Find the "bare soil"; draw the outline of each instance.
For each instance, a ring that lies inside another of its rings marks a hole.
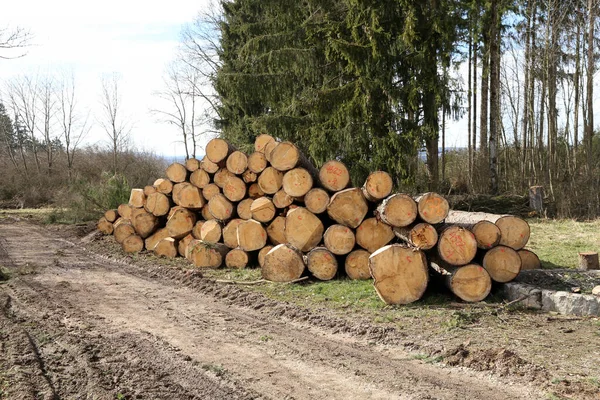
[[[7,218],[0,220],[0,264],[10,278],[0,285],[0,399],[457,399],[529,399],[562,398],[600,399],[600,326],[595,319],[573,319],[519,311],[477,319],[454,329],[438,329],[415,308],[414,319],[377,324],[350,308],[341,312],[277,301],[248,288],[222,284],[202,277],[200,272],[156,262],[145,256],[125,257],[115,252],[110,238],[83,237],[88,230],[83,226],[44,226],[25,219]],[[459,307],[455,315],[465,314]]]

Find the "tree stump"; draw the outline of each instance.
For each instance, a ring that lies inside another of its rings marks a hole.
[[[529,188],[529,205],[531,209],[535,210],[538,216],[545,216],[544,203],[543,198],[544,200],[544,190],[543,186],[533,186]]]
[[[596,270],[600,269],[599,264],[599,258],[597,252],[580,252],[578,255],[578,270]]]

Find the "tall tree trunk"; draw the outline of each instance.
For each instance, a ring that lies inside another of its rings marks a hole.
[[[472,106],[472,58],[473,43],[472,33],[472,27],[469,27],[468,46],[468,86],[467,90],[468,104],[468,168],[469,184],[472,185],[472,170],[473,150],[471,141],[472,133],[472,124],[471,126],[472,112],[471,108]]]
[[[498,6],[498,0],[491,0],[490,19],[489,49],[490,57],[489,67],[490,75],[490,122],[489,145],[490,190],[492,194],[498,194],[498,167],[497,160],[498,132],[500,120],[499,114],[500,108],[499,100],[500,86],[500,79],[499,75],[500,69],[499,23]]]
[[[527,139],[529,118],[529,80],[532,79],[530,69],[531,71],[531,24],[532,0],[528,0],[526,10],[525,58],[524,75],[524,90],[522,122],[522,146],[521,171],[521,179],[524,184],[527,176],[527,172],[526,168],[527,162],[527,147],[528,143]]]
[[[574,133],[573,150],[573,159],[574,169],[577,169],[578,148],[579,134],[579,115],[580,93],[580,82],[581,60],[580,52],[581,42],[581,26],[580,21],[577,21],[576,45],[575,48],[575,69],[573,78],[574,82],[574,116],[573,127]],[[580,19],[578,15],[577,19]]]
[[[489,81],[490,69],[489,65],[490,57],[489,50],[490,52],[489,43],[489,32],[485,31],[489,28],[484,26],[482,56],[481,94],[480,121],[480,151],[484,157],[488,154],[488,123],[489,87]]]
[[[587,77],[586,86],[587,122],[584,133],[586,152],[586,157],[588,172],[588,176],[592,176],[592,163],[593,159],[592,155],[593,131],[594,126],[593,119],[593,79],[595,62],[594,64],[594,30],[596,18],[594,0],[588,0],[588,20],[587,55]]]

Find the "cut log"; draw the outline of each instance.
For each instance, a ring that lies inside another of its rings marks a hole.
[[[208,203],[201,209],[201,218],[206,221],[209,220],[215,219],[215,218],[210,212],[209,206]]]
[[[135,219],[137,215],[141,214],[145,214],[147,213],[145,209],[143,207],[141,208],[132,208],[131,217],[132,224]]]
[[[110,235],[113,233],[114,229],[113,223],[108,221],[105,217],[101,217],[98,221],[97,225],[97,229],[102,233],[106,235]]]
[[[210,201],[214,196],[220,193],[221,193],[221,189],[215,184],[214,183],[210,183],[205,186],[202,190],[202,194],[206,201]]]
[[[238,226],[245,220],[238,218],[234,218],[228,222],[225,226],[222,231],[223,243],[228,247],[232,249],[236,248],[239,246],[237,230]]]
[[[219,163],[215,163],[211,161],[205,156],[201,161],[200,167],[205,171],[210,174],[214,174],[215,173],[219,170],[220,166],[220,164]]]
[[[267,166],[267,161],[264,153],[258,152],[258,151],[251,154],[248,158],[248,169],[256,174],[260,174]]]
[[[170,180],[161,178],[160,178],[156,180],[155,181],[153,185],[159,193],[166,194],[171,194],[173,188],[173,184]]]
[[[473,260],[477,253],[477,242],[472,232],[466,229],[456,225],[449,225],[443,229],[439,236],[438,244],[437,248],[439,256],[441,260],[451,265],[456,266],[466,265]]]
[[[383,200],[377,208],[377,214],[380,220],[393,227],[405,227],[411,225],[416,219],[418,214],[417,207],[417,203],[408,195],[399,193],[390,196]]]
[[[235,175],[225,168],[221,168],[214,174],[213,181],[219,188],[223,189],[230,179],[235,177]]]
[[[275,140],[274,141],[267,143],[264,149],[265,159],[266,157],[267,162],[270,162],[271,160],[271,156],[274,149],[280,142],[279,142]]]
[[[512,281],[519,274],[521,267],[521,259],[516,251],[509,247],[500,245],[487,251],[483,257],[481,264],[487,271],[494,282],[504,283]]]
[[[249,256],[247,252],[241,249],[237,248],[229,251],[225,258],[225,263],[228,268],[232,268],[241,269],[246,268],[249,262]]]
[[[208,243],[216,243],[221,241],[222,235],[222,225],[216,220],[205,221],[202,225],[200,235],[201,233],[201,240]]]
[[[142,210],[137,212],[132,221],[133,226],[138,235],[143,239],[148,237],[157,230],[159,222],[158,218],[154,215],[145,211],[146,210]]]
[[[541,269],[541,263],[539,257],[532,251],[526,249],[522,249],[518,251],[518,253],[521,259],[521,270]]]
[[[438,234],[435,228],[431,224],[425,223],[419,223],[405,227],[398,227],[393,229],[395,235],[407,244],[420,250],[430,250],[438,243]]]
[[[468,302],[478,302],[483,300],[490,294],[492,283],[489,273],[479,265],[474,263],[459,267],[454,266],[450,266],[441,262],[432,262],[431,263],[432,270],[436,271],[437,275],[452,292],[454,294],[462,300]]]
[[[166,238],[170,237],[169,231],[166,227],[158,230],[153,234],[147,238],[145,240],[145,248],[150,251],[153,251],[157,244],[162,240]]]
[[[127,253],[138,253],[144,249],[144,241],[139,235],[133,234],[125,238],[121,244],[123,251]]]
[[[197,219],[195,213],[188,209],[182,207],[178,207],[171,215],[168,219],[166,225],[170,236],[176,239],[180,239],[191,233],[195,224]]]
[[[258,178],[258,174],[248,169],[242,173],[242,180],[246,183],[252,183],[256,182]]]
[[[262,154],[264,154],[266,148],[269,143],[274,143],[275,139],[271,136],[267,134],[261,134],[256,137],[254,144],[254,146],[255,152]]]
[[[114,225],[114,229],[113,234],[115,239],[117,243],[121,244],[125,238],[129,237],[128,236],[136,234],[135,230],[131,222],[127,220],[120,218]]]
[[[157,243],[153,250],[155,255],[159,257],[173,258],[177,257],[178,253],[178,243],[174,238],[168,237],[163,239]]]
[[[267,234],[270,241],[273,245],[277,245],[286,242],[285,231],[285,226],[286,218],[282,216],[278,216],[267,226]]]
[[[215,138],[208,142],[206,146],[206,157],[212,162],[217,164],[226,159],[235,149],[228,142],[224,140],[219,138]]]
[[[271,166],[266,168],[259,176],[257,181],[258,185],[263,192],[269,194],[274,194],[281,189],[283,182],[283,172],[280,171]]]
[[[596,270],[600,269],[599,264],[599,257],[597,252],[580,252],[578,255],[578,270]]]
[[[393,188],[393,181],[391,177],[387,172],[383,171],[376,171],[369,174],[362,188],[363,193],[366,199],[372,202],[377,202],[389,196]]]
[[[105,220],[111,223],[113,223],[119,218],[119,214],[118,209],[110,209],[106,211],[103,216],[104,216]]]
[[[185,166],[176,162],[169,165],[166,170],[166,175],[169,180],[175,183],[180,183],[185,181],[188,175],[188,171]]]
[[[172,195],[173,202],[179,206],[195,210],[201,209],[206,203],[206,201],[202,194],[201,190],[195,186],[187,182],[182,182],[174,185]]]
[[[283,177],[282,183],[282,187],[285,192],[289,195],[293,197],[301,197],[305,195],[313,186],[313,179],[310,173],[306,169],[302,168],[295,168],[286,172]]]
[[[323,238],[324,227],[322,221],[312,213],[303,207],[298,207],[288,212],[286,217],[285,226],[285,232],[286,242],[303,252],[308,252],[317,246]]]
[[[128,220],[131,220],[132,207],[128,204],[122,204],[118,206],[118,212],[121,218]]]
[[[238,217],[244,220],[248,220],[252,218],[251,206],[254,200],[253,198],[247,198],[249,199],[245,199],[238,203],[237,207],[237,211]]]
[[[304,272],[305,268],[305,264],[301,253],[289,244],[279,244],[272,249],[265,256],[261,270],[263,278],[270,281],[279,282],[288,282],[296,280],[300,278]]]
[[[239,247],[246,251],[253,251],[258,250],[265,246],[267,241],[267,234],[260,222],[251,219],[240,223],[237,230]]]
[[[363,221],[356,231],[356,243],[363,248],[372,253],[378,249],[388,244],[395,236],[390,226],[380,221],[376,218],[368,218]]]
[[[192,230],[191,234],[195,240],[196,239],[200,240],[202,239],[201,232],[203,224],[207,221],[203,219],[200,220],[197,220]]]
[[[192,262],[197,268],[219,268],[223,264],[225,257],[229,250],[229,248],[223,244],[219,243],[208,243],[198,240],[192,240],[188,245],[186,254],[186,258]]]
[[[329,191],[336,192],[345,189],[350,184],[350,175],[348,169],[342,162],[335,160],[330,160],[323,165],[319,171],[319,180],[322,186]]]
[[[235,176],[228,179],[223,187],[223,195],[229,200],[233,202],[237,202],[241,200],[246,196],[246,192],[247,188],[246,183],[241,179]]]
[[[424,221],[431,224],[437,224],[443,222],[448,215],[449,209],[449,205],[446,199],[438,193],[430,192],[422,195],[416,198],[418,209],[419,217]]]
[[[267,245],[261,249],[258,253],[258,262],[260,267],[262,268],[264,264],[264,260],[267,253],[275,247],[271,245]]]
[[[446,219],[446,223],[466,225],[474,224],[480,221],[488,221],[496,224],[499,229],[501,234],[500,245],[508,246],[516,250],[522,249],[528,242],[530,234],[530,228],[527,222],[521,218],[510,215],[503,215],[475,212],[470,212],[451,210]]]
[[[171,206],[169,198],[165,195],[158,192],[156,192],[151,194],[147,197],[145,202],[144,209],[148,212],[156,216],[163,216],[168,214],[170,210]]]
[[[138,208],[142,208],[144,205],[146,198],[145,194],[143,189],[139,189],[133,188],[135,189],[131,189],[131,192],[129,200],[129,204],[131,207]]]
[[[282,189],[282,190],[277,191],[273,196],[273,200],[272,198],[273,203],[276,208],[283,209],[289,206],[293,203],[294,199],[294,198],[287,193]]]
[[[271,152],[269,161],[272,167],[280,171],[285,172],[297,167],[301,167],[309,171],[312,176],[318,176],[318,172],[315,168],[302,153],[297,146],[290,142],[285,141],[278,144]]]
[[[252,219],[256,220],[263,223],[267,223],[272,220],[275,216],[276,211],[275,207],[273,203],[269,198],[265,197],[261,197],[254,200],[251,205],[250,210],[252,215]]]
[[[191,173],[191,174],[189,179],[190,183],[198,188],[202,189],[211,182],[211,178],[209,174],[205,171],[202,169],[198,169]]]
[[[333,279],[337,275],[338,265],[337,259],[335,257],[329,250],[324,247],[316,247],[309,252],[306,256],[306,264],[308,269],[315,278],[325,281]]]
[[[361,224],[369,209],[368,204],[360,188],[351,188],[336,193],[332,196],[329,204],[327,207],[327,213],[332,219],[338,223],[352,228],[356,228]]]
[[[146,186],[145,186],[143,190],[146,197],[147,198],[150,194],[158,192],[154,186],[148,185]]]
[[[326,211],[330,200],[328,193],[324,190],[320,188],[312,188],[304,197],[304,202],[307,209],[315,214],[320,214]]]
[[[265,192],[261,189],[258,183],[252,183],[248,188],[248,197],[251,199],[256,199],[265,196]]]
[[[234,210],[234,206],[224,195],[219,193],[214,196],[209,200],[208,205],[208,209],[211,215],[216,219],[220,221],[225,221],[229,220],[232,216]]]
[[[365,250],[361,249],[358,249],[351,252],[346,256],[345,263],[345,269],[346,273],[350,279],[355,280],[366,280],[371,278],[369,267],[369,258],[371,254]]]
[[[199,169],[201,164],[200,160],[193,158],[188,158],[185,162],[185,166],[188,172],[192,173]]]
[[[248,157],[243,152],[239,151],[235,151],[227,157],[226,166],[227,170],[236,175],[240,175],[247,169],[248,165]]]
[[[181,256],[185,258],[186,257],[188,245],[194,240],[197,240],[191,234],[187,234],[183,239],[179,240],[178,245],[178,254]]]
[[[492,222],[486,221],[480,221],[470,227],[470,228],[476,239],[479,248],[485,250],[490,249],[500,244],[501,238],[501,232],[498,226]]]
[[[355,245],[356,239],[353,230],[343,225],[335,224],[327,228],[323,236],[325,247],[334,254],[339,255],[344,255],[351,252]]]
[[[427,261],[424,253],[402,245],[392,244],[384,247],[371,254],[369,261],[369,267],[371,275],[374,280],[374,286],[380,298],[387,304],[407,304],[419,300],[423,295],[427,287],[429,277],[428,270]]]

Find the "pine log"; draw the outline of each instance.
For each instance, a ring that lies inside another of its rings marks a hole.
[[[387,172],[383,171],[376,171],[369,174],[362,188],[363,193],[366,199],[372,202],[377,202],[389,196],[393,188],[393,181],[391,177]]]
[[[539,258],[534,252],[527,249],[522,249],[518,251],[518,253],[521,259],[521,270],[541,269],[541,263]]]
[[[215,218],[210,212],[209,206],[208,203],[201,209],[200,214],[201,212],[201,219],[206,220],[204,221],[215,219]]]
[[[146,196],[146,199],[150,194],[158,192],[154,186],[148,185],[143,188],[144,195]]]
[[[264,264],[264,260],[269,251],[273,249],[276,246],[271,245],[267,245],[258,251],[258,262],[260,267],[262,268]]]
[[[466,265],[474,259],[477,253],[477,242],[472,232],[459,226],[453,225],[448,225],[440,232],[437,248],[439,257],[445,262],[451,265],[456,266]]]
[[[128,204],[122,204],[118,206],[118,212],[121,218],[125,219],[126,220],[131,220],[132,207]]]
[[[404,227],[398,227],[393,229],[395,236],[403,241],[407,244],[420,250],[430,250],[438,243],[438,234],[435,228],[431,224],[425,223],[419,223]]]
[[[297,167],[301,167],[305,169],[313,176],[318,176],[318,172],[315,168],[302,153],[298,147],[290,142],[286,141],[278,144],[271,152],[269,161],[272,167],[283,172],[288,171]]]
[[[469,212],[454,210],[450,211],[446,220],[447,223],[460,224],[468,225],[469,224],[474,224],[480,221],[488,221],[496,224],[501,233],[500,245],[508,246],[516,250],[520,250],[527,244],[530,234],[530,228],[527,222],[521,218],[510,215],[503,215],[475,212]]]
[[[429,278],[427,262],[424,252],[396,244],[391,244],[383,247],[370,255],[369,262],[369,267],[371,275],[374,280],[374,286],[380,298],[387,304],[407,304],[419,300],[423,295],[426,290]]]
[[[501,283],[511,282],[519,274],[521,267],[521,259],[515,250],[507,246],[500,245],[485,252],[485,254],[481,258],[481,264],[487,271],[493,281]]]
[[[286,217],[285,226],[285,232],[286,242],[303,252],[307,252],[311,250],[319,244],[323,238],[324,228],[322,221],[312,213],[303,207],[298,207],[288,212]]]
[[[248,157],[248,169],[256,174],[260,174],[267,166],[267,161],[264,153],[257,151],[253,153]]]
[[[294,198],[287,193],[282,189],[282,190],[277,191],[273,196],[273,204],[276,208],[283,209],[289,206],[293,203],[294,199]]]
[[[163,216],[168,214],[171,208],[171,204],[169,198],[165,195],[161,193],[157,192],[151,194],[147,197],[145,202],[144,209],[148,212],[156,216]]]
[[[228,182],[228,180],[232,178],[236,176],[232,173],[226,168],[221,168],[215,173],[213,177],[213,181],[219,188],[223,189]]]
[[[144,241],[139,235],[133,234],[128,236],[122,241],[121,245],[124,252],[129,253],[138,253],[144,249]]]
[[[281,189],[283,182],[283,172],[280,171],[271,166],[264,169],[262,173],[259,176],[257,181],[258,185],[263,192],[267,194],[274,194]]]
[[[274,149],[280,142],[279,142],[275,140],[274,141],[267,143],[264,149],[265,159],[266,157],[267,162],[270,162],[271,160],[271,156]]]
[[[229,200],[233,202],[237,202],[245,198],[247,189],[245,182],[241,179],[235,176],[233,176],[227,180],[223,188],[223,195]]]
[[[273,203],[269,198],[265,197],[261,197],[254,200],[251,205],[250,210],[252,215],[252,219],[256,220],[263,223],[267,223],[275,217],[276,211],[275,207]]]
[[[225,258],[225,263],[228,268],[242,269],[247,267],[250,258],[248,253],[240,248],[236,248],[229,251]]]
[[[216,243],[221,241],[222,235],[222,227],[221,223],[216,220],[210,220],[204,222],[201,228],[201,240],[208,243]]]
[[[232,173],[236,175],[240,175],[247,169],[248,165],[248,157],[243,152],[239,151],[235,151],[227,157],[226,164],[226,168]]]
[[[452,209],[446,219],[448,223],[449,223],[463,227],[470,230],[474,234],[480,249],[487,250],[500,244],[501,238],[501,232],[498,226],[492,222],[485,220],[474,221],[469,218],[470,213],[462,213],[464,212],[457,213]]]
[[[171,194],[173,188],[173,184],[170,180],[166,179],[160,178],[153,183],[153,186],[156,188],[157,192],[161,193],[166,195]]]
[[[183,239],[179,240],[177,249],[179,255],[185,258],[186,257],[188,245],[194,240],[197,240],[191,234],[187,234]]]
[[[237,230],[239,247],[246,251],[253,251],[258,250],[265,246],[267,241],[267,233],[260,222],[251,219],[240,223]]]
[[[313,186],[313,179],[309,171],[303,168],[295,168],[286,172],[283,177],[282,183],[282,187],[285,192],[289,195],[293,197],[301,197],[305,195]]]
[[[235,207],[224,195],[219,193],[214,196],[209,200],[208,205],[208,209],[211,215],[216,219],[220,221],[227,221],[232,217]]]
[[[261,270],[263,278],[270,281],[279,282],[287,282],[296,280],[301,277],[306,267],[301,253],[289,244],[279,244],[272,249],[265,256]]]
[[[335,160],[329,160],[319,169],[319,181],[324,188],[332,192],[336,192],[347,188],[350,182],[350,175],[348,169],[342,162]]]
[[[258,174],[248,169],[242,173],[242,180],[246,183],[252,183],[256,182],[258,178]]]
[[[211,182],[211,178],[209,174],[205,171],[202,169],[198,169],[191,173],[191,174],[189,178],[190,183],[200,189],[202,189]]]
[[[206,201],[210,201],[214,196],[220,193],[221,193],[221,189],[215,184],[214,183],[210,183],[205,186],[202,190],[202,194]]]
[[[206,157],[212,162],[217,164],[226,159],[235,149],[226,141],[222,139],[218,138],[213,138],[206,146]]]
[[[237,248],[239,245],[238,239],[238,235],[237,231],[239,226],[245,220],[238,218],[234,218],[228,222],[225,226],[222,231],[223,243],[228,247],[232,249]]]
[[[326,248],[334,254],[337,255],[344,255],[350,253],[355,246],[356,240],[353,230],[343,225],[335,224],[327,228],[323,236],[323,240]]]
[[[308,269],[314,277],[320,280],[325,281],[333,279],[337,275],[338,267],[338,263],[336,258],[329,250],[324,247],[316,247],[309,252],[306,256],[306,264]]]
[[[201,209],[206,203],[206,201],[202,194],[201,190],[195,186],[187,182],[183,182],[174,185],[172,195],[173,202],[179,206],[195,210]]]
[[[259,183],[252,183],[248,188],[248,197],[251,199],[256,199],[265,196],[265,192],[261,189]]]
[[[122,218],[115,222],[114,226],[113,235],[117,243],[121,244],[126,237],[136,234],[135,230],[131,222]]]
[[[215,173],[219,170],[220,166],[220,164],[219,163],[215,163],[211,161],[205,156],[201,161],[200,166],[203,170],[210,174],[214,174]]]
[[[169,165],[166,170],[166,175],[168,179],[174,183],[180,183],[185,181],[188,175],[188,171],[185,166],[176,162]]]
[[[219,243],[208,243],[198,240],[191,240],[187,247],[186,258],[189,260],[197,267],[202,268],[219,268],[223,263],[225,257],[229,250],[229,248],[223,244]]]
[[[158,230],[153,234],[147,238],[145,240],[145,248],[150,251],[153,251],[157,244],[162,240],[166,238],[170,237],[169,230],[165,227]]]
[[[449,209],[449,205],[446,199],[438,193],[430,192],[417,197],[416,199],[418,206],[419,217],[424,221],[431,224],[437,224],[443,222],[448,215]]]
[[[102,233],[106,235],[110,235],[113,233],[114,229],[113,223],[108,221],[105,217],[102,217],[98,220],[97,225],[97,229]]]
[[[203,224],[207,221],[203,219],[199,219],[201,220],[197,220],[192,230],[191,234],[195,239],[200,240],[202,239],[201,232]]]
[[[188,172],[192,173],[196,171],[201,168],[200,167],[201,163],[200,160],[193,158],[187,158],[185,162],[185,166]]]
[[[144,205],[146,198],[143,189],[139,189],[135,188],[130,190],[132,191],[131,192],[128,204],[132,207],[137,208],[142,208]]]
[[[120,215],[119,214],[118,209],[110,209],[106,211],[103,216],[107,222],[113,223],[118,219]]]
[[[132,224],[135,219],[137,215],[141,214],[145,214],[147,213],[145,209],[143,207],[141,208],[132,208],[131,217]]]
[[[167,220],[166,227],[168,230],[169,236],[176,239],[180,239],[191,233],[195,224],[197,219],[195,213],[188,209],[181,207],[177,207]]]
[[[405,194],[398,193],[390,196],[383,200],[377,208],[377,216],[385,223],[393,227],[405,227],[410,225],[414,222],[418,215],[417,204],[411,197]]]
[[[254,200],[253,198],[247,198],[238,203],[237,207],[237,211],[238,217],[244,220],[248,220],[252,218],[251,206]]]
[[[273,245],[277,245],[286,242],[285,231],[285,226],[286,218],[282,216],[277,216],[268,226],[266,230],[268,237],[270,241]]]
[[[352,228],[356,228],[361,224],[369,209],[368,204],[360,188],[352,188],[337,192],[333,195],[327,208],[327,213],[332,219],[338,223]]]
[[[356,231],[356,243],[363,248],[372,253],[378,249],[388,244],[395,236],[390,226],[380,221],[376,218],[367,218],[358,227]]]
[[[269,143],[271,143],[275,142],[275,139],[271,136],[267,134],[261,134],[256,137],[254,144],[254,149],[256,150],[254,151],[264,155],[265,149]]]
[[[578,270],[596,270],[600,269],[599,264],[599,257],[597,252],[579,252],[578,255]]]
[[[177,257],[178,253],[178,243],[174,238],[168,237],[163,239],[157,243],[153,250],[154,254],[159,257],[173,258]]]
[[[372,254],[363,249],[358,249],[351,252],[346,256],[345,263],[345,269],[346,273],[350,279],[355,280],[366,280],[371,278],[369,267],[369,257]]]
[[[315,214],[320,214],[326,211],[330,200],[328,193],[324,190],[320,188],[312,188],[304,197],[304,202],[307,209]]]
[[[437,260],[436,262],[432,261],[430,265],[446,286],[451,290],[454,295],[467,302],[478,302],[483,300],[490,294],[492,283],[489,273],[479,265],[474,263],[458,267],[449,265]]]
[[[158,218],[154,215],[145,211],[146,210],[142,210],[137,212],[132,221],[133,226],[138,235],[143,239],[148,237],[157,230],[159,223]]]

